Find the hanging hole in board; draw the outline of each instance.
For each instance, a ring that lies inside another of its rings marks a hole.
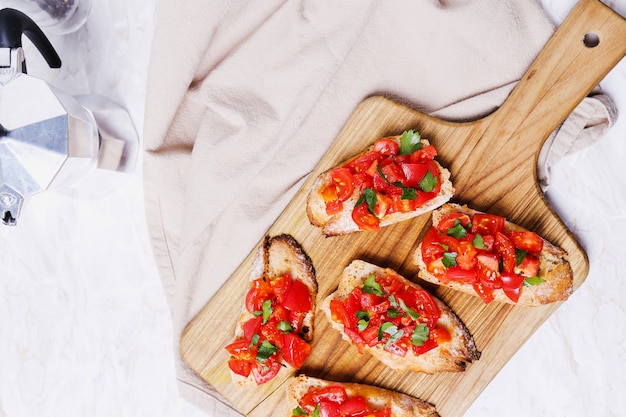
[[[589,48],[593,48],[599,45],[600,41],[600,40],[599,36],[595,33],[591,32],[584,35],[583,40],[584,45]]]

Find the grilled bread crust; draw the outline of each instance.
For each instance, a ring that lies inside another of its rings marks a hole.
[[[354,396],[361,396],[365,398],[370,406],[378,409],[386,407],[390,407],[392,417],[438,417],[435,407],[428,403],[419,399],[397,392],[365,384],[349,383],[340,383],[311,377],[304,375],[290,378],[286,386],[288,407],[289,413],[286,417],[291,417],[291,411],[298,406],[299,399],[308,391],[309,387],[321,388],[332,385],[342,385],[346,390],[349,397]]]
[[[565,300],[573,293],[573,274],[567,252],[542,238],[544,242],[543,249],[540,255],[539,277],[546,281],[542,284],[522,288],[519,300],[515,304],[501,289],[493,290],[494,300],[496,301],[524,306],[537,306]],[[471,284],[456,282],[452,281],[448,284],[444,284],[428,271],[422,256],[421,243],[413,254],[413,263],[419,267],[419,277],[426,281],[470,294],[477,295]],[[463,205],[449,203],[432,212],[432,222],[435,227],[448,214],[452,212],[460,212],[472,215],[480,212]],[[528,231],[522,227],[508,221],[505,224],[505,232]]]
[[[326,206],[320,191],[330,182],[330,169],[318,176],[308,195],[306,209],[310,224],[322,228],[322,233],[326,236],[337,236],[361,231],[352,218],[351,214],[354,207],[359,198],[359,192],[355,189],[353,196],[343,203],[343,209],[338,213],[329,216],[326,212]],[[440,206],[450,200],[455,191],[450,180],[450,172],[436,161],[433,161],[440,173],[441,187],[439,194],[435,198],[416,210],[409,212],[388,214],[380,220],[380,226],[383,227],[416,217]],[[372,150],[372,145],[356,156],[344,162],[342,166]],[[385,138],[400,143],[401,134]],[[422,139],[421,141],[424,146],[429,146],[428,140]]]
[[[476,347],[473,339],[467,328],[450,308],[440,300],[432,296],[441,313],[437,326],[447,328],[452,339],[423,354],[415,356],[410,350],[404,358],[384,350],[381,346],[363,346],[363,351],[368,352],[387,366],[398,371],[410,371],[431,374],[442,372],[455,372],[464,371],[469,363],[479,359],[480,355]],[[419,289],[424,289],[417,284],[406,279],[390,268],[382,268],[361,260],[353,260],[344,270],[341,276],[338,289],[322,302],[321,309],[327,317],[332,327],[340,332],[343,339],[351,343],[350,339],[343,330],[343,324],[333,321],[330,309],[330,301],[334,299],[342,301],[349,296],[353,288],[363,285],[364,281],[372,274],[379,275],[391,275],[414,288]]]
[[[298,242],[290,235],[284,234],[272,237],[265,237],[263,242],[254,260],[250,278],[251,282],[261,277],[270,280],[280,277],[288,272],[293,279],[301,281],[308,287],[312,301],[312,310],[304,317],[303,330],[300,335],[308,343],[313,339],[313,333],[314,315],[316,307],[316,298],[318,290],[315,271],[312,261],[303,250]],[[257,386],[252,373],[246,378],[231,371],[232,381],[239,387]],[[244,337],[242,324],[254,317],[252,313],[248,312],[244,306],[235,330],[235,338]],[[286,374],[293,374],[297,370],[284,362],[276,378],[279,378]]]

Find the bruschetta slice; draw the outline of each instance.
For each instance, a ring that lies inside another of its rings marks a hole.
[[[342,383],[319,379],[304,375],[300,375],[290,379],[287,384],[287,401],[290,412],[286,417],[317,416],[361,416],[384,417],[438,417],[435,407],[425,401],[394,391],[384,389],[370,385],[354,383]]]
[[[503,217],[478,211],[456,204],[446,204],[432,213],[432,226],[413,255],[413,261],[420,268],[419,277],[429,282],[449,287],[453,289],[480,296],[486,304],[495,301],[527,306],[536,306],[566,300],[573,292],[573,272],[566,252],[538,235],[508,221]]]
[[[308,194],[306,210],[310,223],[321,228],[324,235],[329,236],[343,235],[364,230],[376,231],[383,227],[412,218],[438,207],[450,200],[454,192],[450,177],[450,172],[439,164],[435,159],[437,152],[434,146],[424,139],[416,132],[411,130],[399,135],[382,138],[356,156],[336,167],[328,170],[319,175]]]
[[[369,353],[389,367],[396,370],[428,373],[464,371],[468,364],[478,359],[480,355],[467,328],[448,306],[417,284],[406,279],[390,268],[384,268],[359,260],[354,260],[342,272],[338,288],[323,301],[322,308],[332,327],[340,332],[343,339],[356,346],[359,351]]]
[[[236,326],[234,341],[224,348],[231,354],[228,363],[233,381],[239,387],[259,385],[274,379],[278,374],[292,374],[301,367],[311,351],[309,343],[312,339],[316,299],[318,288],[313,264],[296,240],[288,234],[265,238],[254,261],[250,284],[245,299],[243,311]]]

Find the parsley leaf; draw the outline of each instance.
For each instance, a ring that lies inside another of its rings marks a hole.
[[[528,287],[541,284],[547,281],[537,276],[533,276],[535,277],[525,277],[523,284],[523,286]]]
[[[357,324],[357,330],[362,331],[364,331],[369,325],[370,315],[368,312],[362,311],[357,311],[355,314],[356,316],[359,320]]]
[[[426,192],[430,192],[433,191],[438,182],[437,178],[429,171],[427,171],[425,175],[420,182],[419,185],[422,191]]]
[[[391,334],[390,336],[386,343],[385,342],[384,348],[386,348],[390,345],[394,343],[401,338],[404,334],[404,330],[398,330]]]
[[[277,325],[277,329],[282,332],[286,332],[287,333],[292,331],[293,330],[294,330],[290,323],[287,321],[280,321]]]
[[[297,417],[303,416],[307,416],[308,414],[299,406],[298,406],[292,410],[292,416],[299,416]]]
[[[474,238],[472,242],[472,244],[475,248],[480,249],[486,249],[486,248],[483,237],[479,234],[477,233]]]
[[[422,346],[428,339],[429,333],[429,329],[426,325],[422,323],[417,326],[413,332],[411,339],[411,343],[416,346]]]
[[[376,193],[373,188],[364,188],[361,195],[354,206],[357,207],[363,203],[367,203],[370,213],[374,214],[374,210],[377,202],[377,198]]]
[[[416,151],[422,148],[421,136],[419,133],[412,130],[404,132],[401,137],[400,149],[399,150],[399,155],[406,155],[411,154]]]
[[[319,404],[318,402],[313,412],[312,417],[319,417],[321,412],[320,402]]]
[[[384,296],[385,294],[382,289],[382,288],[379,283],[376,282],[374,273],[373,275],[372,273],[364,282],[364,284],[362,290],[365,293],[371,294],[379,296]]]
[[[278,352],[278,348],[265,339],[258,348],[258,352],[256,358],[258,362],[265,363],[277,350]]]
[[[443,264],[445,267],[449,267],[456,266],[457,262],[456,259],[458,255],[456,252],[445,252],[443,255],[443,261],[442,259]]]
[[[525,258],[527,254],[527,251],[516,249],[518,248],[515,248],[516,264],[516,266],[519,266]]]
[[[379,341],[383,339],[385,333],[391,335],[397,332],[398,332],[398,328],[393,323],[389,322],[383,322],[379,327],[378,335],[378,339]]]
[[[253,335],[251,339],[250,348],[251,350],[253,347],[258,345],[260,336],[256,333],[254,334]]]
[[[416,189],[404,186],[400,186],[403,190],[401,197],[401,200],[411,200],[411,201],[417,198],[417,191]]]

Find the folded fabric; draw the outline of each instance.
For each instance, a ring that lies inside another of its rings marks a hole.
[[[202,308],[262,238],[324,154],[356,106],[369,95],[385,95],[418,110],[451,120],[472,120],[494,111],[505,99],[555,29],[535,0],[427,0],[347,0],[336,2],[269,0],[261,2],[188,0],[184,2],[160,1],[149,77],[143,154],[146,212],[155,257],[172,312],[176,366],[182,394],[212,415],[237,415],[222,402],[212,388],[187,367],[178,352],[178,339],[185,326]],[[539,176],[543,187],[548,186],[549,168],[562,157],[600,138],[616,116],[611,101],[599,92],[581,103],[566,122],[549,137],[539,160]]]

